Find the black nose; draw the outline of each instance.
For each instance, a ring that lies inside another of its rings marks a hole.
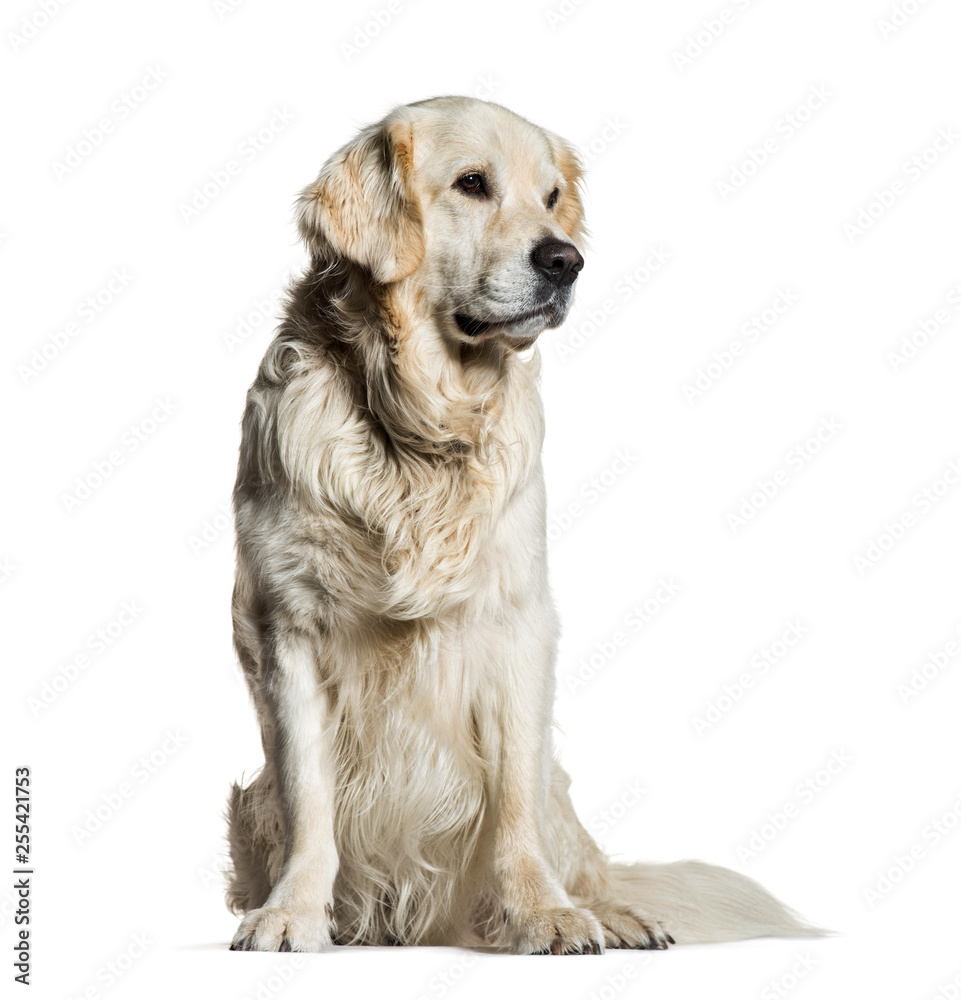
[[[534,247],[531,254],[531,261],[534,267],[543,273],[549,281],[558,286],[569,285],[573,283],[584,264],[584,259],[573,244],[548,239],[541,242]]]

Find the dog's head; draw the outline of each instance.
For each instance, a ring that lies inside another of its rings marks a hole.
[[[582,170],[575,152],[567,142],[497,105],[464,97],[443,97],[399,108],[337,152],[324,166],[316,182],[303,191],[298,203],[298,226],[311,251],[327,259],[346,259],[368,270],[375,283],[411,282],[446,337],[468,343],[499,336],[528,342],[545,329],[559,326],[569,311],[575,281],[584,263],[578,245],[584,238],[583,212],[578,187]]]

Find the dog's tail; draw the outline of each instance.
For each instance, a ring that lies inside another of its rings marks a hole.
[[[698,861],[689,860],[666,864],[637,864],[609,863],[608,872],[608,894],[620,902],[636,906],[655,916],[679,944],[721,942],[760,937],[813,937],[830,933],[809,925],[751,878],[728,869]]]

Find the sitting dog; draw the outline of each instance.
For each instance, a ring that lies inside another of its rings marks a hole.
[[[297,219],[311,262],[289,292],[285,316],[247,396],[235,493],[237,564],[233,608],[235,644],[258,713],[266,764],[248,788],[235,786],[229,803],[230,907],[244,914],[232,949],[318,951],[333,943],[489,945],[518,953],[600,953],[605,947],[664,948],[670,943],[814,933],[756,883],[731,871],[696,862],[661,865],[612,864],[578,821],[568,795],[569,780],[552,757],[551,718],[558,625],[547,580],[545,493],[540,457],[544,428],[535,339],[565,319],[582,265],[583,224],[579,160],[570,144],[497,105],[460,97],[444,97],[397,108],[337,152],[299,198]]]

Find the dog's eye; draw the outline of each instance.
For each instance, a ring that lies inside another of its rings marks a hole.
[[[546,204],[547,210],[553,209],[556,205],[560,195],[559,189],[555,187],[549,196]]]
[[[474,195],[487,195],[487,189],[485,180],[482,174],[476,173],[469,173],[460,177],[456,183],[459,188],[466,193]]]

